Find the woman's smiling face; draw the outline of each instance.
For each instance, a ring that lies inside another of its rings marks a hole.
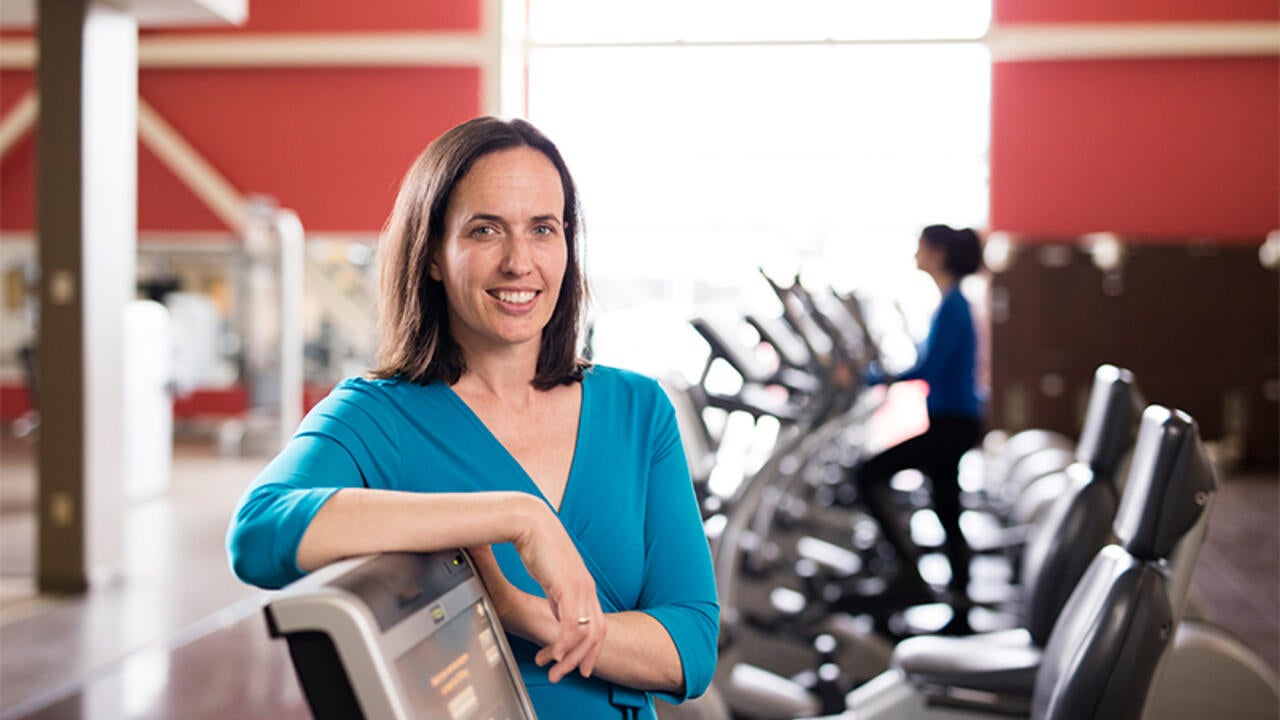
[[[445,214],[444,238],[430,268],[431,277],[444,285],[452,336],[467,355],[524,345],[537,357],[543,329],[553,314],[566,269],[568,253],[564,224],[564,194],[559,173],[547,157],[531,147],[518,147],[485,155],[477,160],[455,188]]]

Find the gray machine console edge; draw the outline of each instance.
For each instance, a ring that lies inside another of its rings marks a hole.
[[[380,720],[471,720],[527,720],[536,717],[497,617],[468,555],[460,550],[425,553],[390,553],[346,560],[327,566],[279,591],[263,609],[271,636],[286,638],[297,676],[313,714],[317,719],[361,717]]]

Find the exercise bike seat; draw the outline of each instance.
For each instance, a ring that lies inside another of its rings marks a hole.
[[[1141,717],[1158,663],[1173,640],[1207,524],[1209,507],[1217,488],[1217,477],[1193,419],[1181,412],[1153,405],[1145,411],[1126,491],[1114,525],[1118,544],[1103,548],[1069,600],[1047,644],[1033,695],[1032,717],[1038,720],[1062,720],[1085,717],[1107,720]]]
[[[1036,528],[1022,558],[1021,614],[1022,629],[955,637],[923,635],[905,640],[896,646],[890,664],[905,673],[908,678],[921,684],[963,688],[994,693],[1030,697],[1043,648],[1065,603],[1092,560],[1111,538],[1111,526],[1117,507],[1114,487],[1108,482],[1096,480],[1085,466],[1077,464],[1068,470],[1068,485],[1042,525]]]
[[[1146,411],[1123,502],[1115,515],[1114,531],[1119,543],[1099,551],[1054,620],[1038,617],[1036,630],[1044,632],[1046,619],[1051,632],[1045,636],[1033,631],[950,638],[924,636],[905,641],[896,648],[891,664],[917,685],[931,687],[938,696],[949,696],[956,688],[1000,694],[1036,704],[1045,713],[1051,705],[1066,707],[1063,699],[1124,691],[1112,684],[1100,692],[1091,685],[1100,682],[1076,653],[1095,655],[1100,668],[1111,669],[1118,655],[1135,682],[1145,682],[1141,670],[1152,671],[1181,603],[1178,594],[1185,594],[1185,578],[1172,577],[1165,561],[1198,521],[1217,483],[1190,417],[1155,406]],[[1150,636],[1108,635],[1109,623],[1101,623],[1098,613],[1103,606],[1130,618],[1135,628],[1154,628]],[[1054,717],[1092,717],[1056,709]],[[1097,481],[1088,487],[1109,488],[1111,484]],[[1090,688],[1084,692],[1073,688],[1082,682]],[[1198,536],[1187,552],[1198,550]],[[1058,546],[1071,542],[1064,536]]]

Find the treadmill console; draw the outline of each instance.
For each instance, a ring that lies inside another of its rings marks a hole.
[[[299,681],[315,719],[364,718],[371,720],[528,720],[536,717],[496,614],[467,553],[458,550],[429,553],[390,553],[342,561],[323,568],[281,590],[264,608],[271,636],[286,638]]]

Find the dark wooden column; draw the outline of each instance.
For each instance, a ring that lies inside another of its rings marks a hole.
[[[137,20],[127,11],[98,0],[40,0],[38,7],[38,85],[41,104],[38,127],[37,233],[42,274],[37,356],[41,421],[39,444],[38,584],[42,591],[79,591],[117,571],[123,543],[123,439],[127,419],[123,414],[123,317],[135,283],[137,164]]]

